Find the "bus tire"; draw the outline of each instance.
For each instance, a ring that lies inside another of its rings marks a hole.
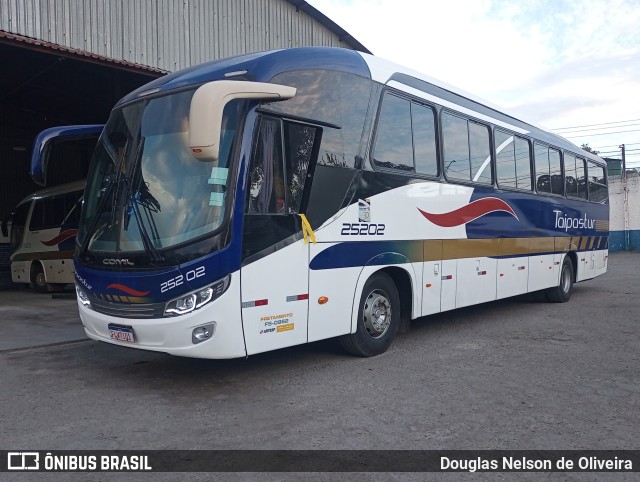
[[[358,310],[357,328],[355,333],[342,336],[339,340],[343,348],[350,354],[365,357],[375,356],[385,352],[391,344],[398,330],[400,322],[400,300],[396,286],[392,279],[385,273],[376,273],[369,278],[363,288]]]
[[[560,303],[568,302],[571,296],[574,279],[574,271],[573,264],[569,256],[565,256],[562,266],[560,275],[559,286],[545,290],[545,294],[549,302]]]
[[[31,274],[30,278],[31,282],[33,288],[36,292],[43,293],[47,292],[47,284],[44,273],[44,270],[40,262],[34,262],[31,266]]]

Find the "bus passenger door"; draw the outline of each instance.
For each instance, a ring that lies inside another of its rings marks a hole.
[[[307,342],[309,285],[309,245],[301,238],[302,222],[298,213],[303,212],[308,176],[320,137],[319,128],[264,115],[258,118],[257,133],[248,174],[248,192],[243,231],[243,247],[241,277],[242,315],[247,355]]]
[[[248,355],[304,343],[307,342],[308,288],[309,247],[300,239],[280,249],[275,245],[246,259],[241,269],[241,277],[242,319],[246,346]],[[245,238],[259,235],[256,225],[261,220],[254,216],[248,216],[253,227],[245,230]],[[283,239],[283,243],[290,242]]]

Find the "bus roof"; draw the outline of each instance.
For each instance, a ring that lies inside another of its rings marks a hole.
[[[429,76],[380,58],[368,54],[347,49],[331,47],[302,47],[280,50],[266,51],[222,59],[202,64],[164,76],[143,86],[124,97],[117,105],[133,101],[143,96],[176,89],[194,87],[211,81],[229,79],[269,82],[274,76],[283,72],[305,69],[328,69],[355,74],[392,87],[400,86],[402,90],[461,112],[484,119],[522,134],[529,134],[542,141],[583,156],[602,165],[606,165],[602,159],[582,149],[566,139],[543,128],[527,122],[497,106],[476,96]]]

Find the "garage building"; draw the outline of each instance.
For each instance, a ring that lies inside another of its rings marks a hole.
[[[0,220],[10,214],[20,199],[41,187],[30,180],[29,171],[32,144],[36,134],[45,128],[62,125],[105,123],[113,105],[127,93],[159,76],[208,61],[250,52],[304,46],[332,46],[370,52],[343,29],[305,1],[298,0],[3,0],[0,4],[0,156],[3,169],[0,178]],[[53,156],[47,180],[48,186],[85,178],[93,143],[78,142]],[[6,238],[0,240],[0,271],[8,269],[8,246]]]

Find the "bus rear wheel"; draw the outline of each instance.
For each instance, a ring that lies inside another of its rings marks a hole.
[[[378,355],[385,352],[391,344],[398,330],[400,318],[400,300],[396,286],[392,279],[385,273],[376,273],[366,282],[360,299],[356,333],[342,336],[339,340],[343,348],[351,354],[366,357]]]
[[[47,283],[45,278],[44,271],[42,266],[40,262],[36,262],[32,264],[31,271],[31,282],[33,287],[36,292],[42,293],[47,292]]]
[[[556,303],[563,303],[569,301],[572,293],[574,274],[573,264],[569,256],[565,256],[561,269],[559,285],[555,287],[547,289],[545,293],[548,301]]]

